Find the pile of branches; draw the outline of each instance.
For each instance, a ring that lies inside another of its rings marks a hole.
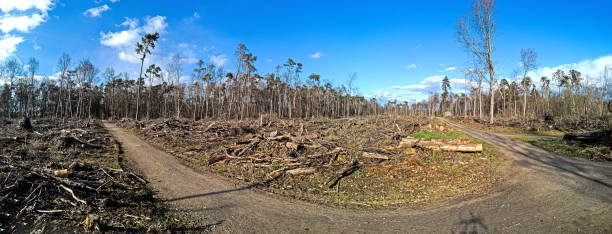
[[[2,148],[0,155],[0,218],[0,233],[9,232],[28,232],[32,231],[51,232],[71,232],[76,230],[128,232],[133,231],[143,231],[160,229],[158,216],[162,216],[163,208],[146,187],[146,181],[134,173],[117,166],[104,166],[101,161],[109,158],[108,153],[117,155],[119,149],[113,144],[99,122],[93,123],[79,121],[63,124],[49,120],[47,123],[34,123],[31,131],[14,125],[3,126],[8,134],[0,136]]]

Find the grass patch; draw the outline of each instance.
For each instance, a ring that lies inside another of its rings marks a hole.
[[[574,141],[570,141],[557,138],[514,138],[517,140],[529,143],[535,146],[551,152],[552,152],[569,157],[582,158],[590,160],[601,161],[612,161],[612,156],[611,147],[602,145],[595,145],[585,144],[580,142]]]
[[[465,133],[458,131],[452,131],[448,133],[445,133],[431,132],[427,130],[423,130],[423,131],[411,134],[412,137],[430,139],[455,139],[463,137],[467,136],[466,135]]]

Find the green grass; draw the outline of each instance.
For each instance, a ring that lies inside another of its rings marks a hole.
[[[466,135],[465,133],[458,131],[452,131],[448,133],[442,133],[432,132],[425,130],[423,130],[423,131],[412,134],[411,135],[412,137],[430,139],[455,139],[463,137],[467,136]]]
[[[569,157],[582,158],[590,160],[601,161],[608,161],[612,160],[612,152],[610,147],[601,145],[594,145],[584,144],[579,142],[573,141],[569,141],[558,138],[514,138],[517,140],[529,143],[535,146],[551,152],[552,152]]]

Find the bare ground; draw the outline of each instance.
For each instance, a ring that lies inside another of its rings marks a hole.
[[[197,172],[182,164],[178,160],[110,123],[104,124],[123,146],[136,165],[172,207],[176,209],[178,215],[189,217],[197,226],[208,227],[214,232],[368,232],[409,232],[413,233],[432,232],[567,232],[607,233],[612,231],[612,179],[612,164],[563,158],[524,143],[513,141],[503,136],[486,133],[450,123],[454,127],[499,148],[507,162],[504,168],[508,181],[487,196],[465,201],[454,201],[447,207],[425,210],[404,209],[386,210],[364,210],[329,208],[297,201],[290,201],[245,187],[235,186],[213,174]]]

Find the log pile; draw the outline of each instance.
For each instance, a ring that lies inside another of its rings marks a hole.
[[[483,152],[483,144],[472,144],[469,139],[428,139],[411,137],[407,137],[400,140],[399,148],[407,148],[416,147],[424,149],[435,150],[447,151],[458,152]]]

